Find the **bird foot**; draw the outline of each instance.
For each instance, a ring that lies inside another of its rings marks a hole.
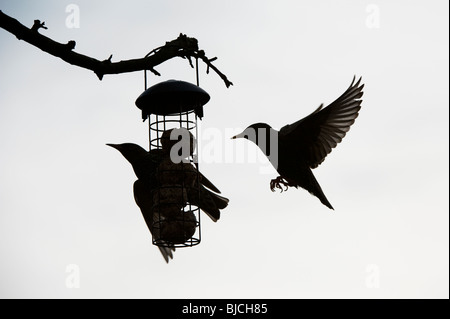
[[[279,176],[275,179],[272,179],[270,182],[270,188],[272,192],[275,192],[275,188],[277,188],[281,190],[281,192],[286,191],[287,191],[289,186],[294,186],[296,185],[290,182],[290,181],[286,179],[281,176]],[[282,184],[285,188],[284,190],[282,186]]]

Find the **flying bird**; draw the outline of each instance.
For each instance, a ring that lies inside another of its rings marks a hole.
[[[150,232],[157,238],[162,233],[155,233],[154,224],[160,222],[159,218],[165,218],[169,219],[174,216],[168,216],[176,210],[179,212],[186,203],[194,204],[204,212],[215,222],[220,218],[220,210],[227,207],[229,200],[217,194],[221,191],[190,163],[173,163],[170,157],[170,149],[154,149],[148,152],[140,146],[132,143],[124,143],[122,144],[107,144],[120,152],[130,163],[138,179],[133,185],[135,201],[142,213]],[[158,246],[167,263],[172,256],[175,248]],[[154,212],[155,202],[167,200],[160,206],[164,208],[158,214]],[[190,221],[186,226],[191,226],[193,213],[185,212],[184,219]],[[179,230],[179,225],[171,220],[167,225],[177,226],[167,230],[166,232]],[[190,233],[187,229],[182,229],[183,232]],[[181,197],[185,198],[183,202],[179,202]],[[182,197],[178,194],[187,194]],[[172,202],[174,205],[165,205]],[[166,231],[162,228],[161,232]]]
[[[280,175],[276,178],[271,180],[270,187],[273,192],[277,188],[283,191],[283,185],[287,191],[288,187],[303,188],[319,199],[327,208],[334,209],[326,197],[311,170],[318,167],[344,137],[357,117],[361,106],[364,84],[361,85],[361,78],[355,83],[355,76],[350,86],[342,95],[324,109],[323,103],[310,115],[291,124],[284,126],[278,131],[265,123],[256,123],[249,126],[241,133],[231,138],[245,138],[257,144]]]

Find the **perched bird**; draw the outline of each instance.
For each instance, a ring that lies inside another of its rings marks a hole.
[[[302,187],[318,198],[326,206],[333,210],[311,170],[319,166],[325,158],[347,133],[357,117],[361,106],[364,84],[360,85],[361,77],[355,84],[355,76],[350,86],[342,95],[324,109],[322,104],[310,115],[298,121],[283,127],[278,131],[274,130],[271,126],[265,123],[256,123],[249,126],[241,133],[231,138],[245,138],[257,144],[280,175],[275,179],[271,180],[270,187],[273,192],[277,187],[283,191],[282,184],[287,189],[291,187]]]
[[[116,149],[130,162],[137,177],[142,180],[147,182],[154,188],[158,186],[158,169],[161,164],[167,163],[167,159],[166,154],[160,149],[155,149],[148,152],[138,145],[131,143],[124,143],[122,144],[106,144]],[[198,206],[202,210],[215,222],[220,218],[220,213],[219,209],[224,209],[228,204],[229,200],[226,198],[215,193],[221,193],[219,189],[207,178],[200,172],[198,172],[199,176],[200,186],[201,201],[198,203],[198,195],[193,191],[188,188],[188,194],[191,194],[191,203]],[[193,175],[197,175],[197,170],[191,163],[186,163],[172,164],[173,170],[181,171],[180,167],[183,166],[187,176]],[[159,169],[162,179],[165,175]],[[196,183],[193,189],[196,189]],[[175,182],[177,177],[175,176]]]
[[[220,209],[224,209],[228,204],[228,199],[215,193],[220,193],[220,190],[190,163],[181,162],[177,164],[172,162],[169,156],[171,151],[167,149],[155,149],[148,152],[138,145],[131,143],[106,144],[116,149],[130,162],[138,179],[134,184],[134,195],[136,203],[140,208],[147,225],[153,236],[157,238],[170,234],[173,243],[179,243],[181,239],[173,234],[183,233],[182,239],[192,233],[192,226],[194,222],[191,214],[182,211],[183,206],[189,203],[197,206],[203,211],[215,222],[220,218]],[[166,262],[173,257],[174,248],[158,246]],[[154,224],[161,224],[165,222],[165,228],[155,229]],[[184,228],[180,226],[179,219],[181,212]]]

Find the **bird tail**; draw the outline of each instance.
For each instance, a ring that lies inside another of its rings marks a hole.
[[[169,263],[169,260],[172,259],[173,259],[173,253],[171,253],[175,251],[175,248],[173,247],[168,247],[158,246],[159,249],[162,255],[166,262],[167,263]]]
[[[215,204],[218,209],[223,209],[227,207],[229,202],[229,199],[226,198],[217,194],[210,192],[209,192]]]
[[[300,179],[307,182],[303,185],[299,185],[303,188],[307,190],[313,195],[317,197],[321,202],[323,204],[329,208],[333,210],[335,210],[334,209],[326,197],[321,188],[318,182],[314,176],[311,170],[309,168],[305,170],[305,174],[307,171],[307,175],[305,179]]]

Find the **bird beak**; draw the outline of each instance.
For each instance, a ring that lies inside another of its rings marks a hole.
[[[236,135],[232,137],[231,138],[231,139],[244,138],[245,136],[244,132],[241,133]]]
[[[118,144],[105,144],[108,146],[112,147],[116,149],[118,149]]]

